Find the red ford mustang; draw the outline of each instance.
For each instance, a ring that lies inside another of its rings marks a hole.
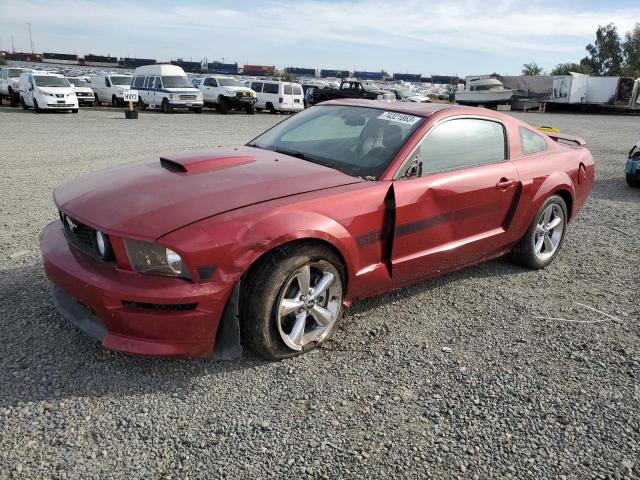
[[[277,359],[308,351],[330,338],[346,304],[508,253],[519,263],[530,268],[545,268],[559,252],[570,220],[578,214],[593,186],[594,168],[592,157],[580,138],[543,133],[510,116],[483,109],[434,104],[347,100],[325,102],[282,122],[242,147],[166,156],[159,159],[117,166],[67,183],[53,192],[61,218],[46,227],[41,237],[42,254],[54,301],[63,316],[113,350],[145,355],[230,357],[239,354],[241,343],[266,358]]]

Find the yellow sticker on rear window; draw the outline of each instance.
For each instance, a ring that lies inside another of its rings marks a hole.
[[[413,125],[418,122],[422,118],[416,116],[395,112],[384,111],[381,115],[377,117],[379,119],[391,121],[405,124],[409,125]]]

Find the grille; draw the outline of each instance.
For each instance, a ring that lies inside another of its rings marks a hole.
[[[197,95],[181,95],[178,97],[182,100],[195,100],[197,99]]]
[[[96,245],[95,238],[96,230],[84,224],[61,212],[60,213],[60,217],[64,228],[65,234],[69,242],[83,252],[94,258],[104,262],[104,260],[99,256]]]
[[[142,310],[161,311],[185,311],[196,310],[198,303],[178,304],[155,304],[138,302],[123,300],[122,303],[125,308]]]

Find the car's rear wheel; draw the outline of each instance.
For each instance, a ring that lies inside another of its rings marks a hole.
[[[554,260],[558,253],[564,240],[568,218],[566,202],[558,195],[553,195],[547,199],[539,209],[525,235],[511,253],[512,259],[522,265],[532,269],[543,269]]]
[[[329,249],[310,245],[286,246],[268,254],[250,273],[244,282],[240,302],[240,321],[243,344],[262,357],[276,360],[301,354],[317,347],[329,338],[335,329],[342,313],[343,289],[343,271],[339,259]]]
[[[266,104],[266,108],[268,109],[271,114],[276,114],[277,112],[273,104],[269,102],[269,103]]]
[[[626,176],[626,181],[628,186],[634,188],[640,188],[640,180],[639,180],[632,175],[627,173]]]

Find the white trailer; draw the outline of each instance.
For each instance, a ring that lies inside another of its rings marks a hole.
[[[587,89],[589,76],[587,75],[576,73],[571,73],[568,75],[554,76],[553,81],[553,86],[551,94],[550,101],[554,103],[558,103],[575,104],[586,103],[587,97]]]
[[[640,79],[635,79],[631,77],[592,76],[572,72],[568,75],[555,76],[553,80],[553,88],[549,102],[561,104],[590,106],[604,108],[627,109],[637,110],[639,106],[639,99]]]

